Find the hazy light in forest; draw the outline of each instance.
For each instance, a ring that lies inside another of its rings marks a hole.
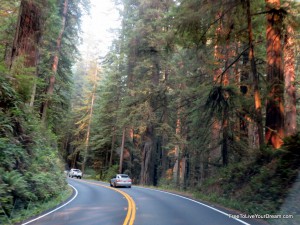
[[[116,33],[112,30],[118,29],[121,23],[120,20],[119,13],[116,8],[114,4],[113,0],[91,0],[91,16],[85,16],[83,20],[82,29],[84,33],[82,37],[83,39],[83,44],[80,49],[83,51],[87,51],[87,45],[90,45],[92,41],[94,47],[92,50],[97,52],[98,55],[103,56],[108,52],[108,49],[111,44],[112,40],[116,38]]]

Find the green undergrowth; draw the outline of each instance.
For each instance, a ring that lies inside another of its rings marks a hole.
[[[215,201],[246,212],[252,214],[275,214],[280,211],[296,181],[299,174],[300,162],[300,134],[298,134],[285,140],[284,146],[280,149],[276,150],[266,147],[260,151],[254,159],[246,162],[242,162],[228,166],[220,171],[217,176],[211,178],[205,182],[198,191],[202,197],[207,196],[206,198],[211,199]]]
[[[71,196],[73,191],[71,187],[68,187],[66,190],[62,191],[59,195],[52,199],[42,202],[32,202],[30,205],[29,203],[26,209],[18,210],[14,213],[11,218],[6,218],[6,223],[2,223],[5,224],[20,224],[18,223],[27,219],[38,215],[46,211],[50,210],[54,208],[60,204],[65,201]]]
[[[159,186],[160,189],[168,190],[174,192],[180,191],[181,195],[186,195],[196,199],[202,200],[236,210],[251,215],[255,214],[264,215],[292,215],[293,219],[279,219],[267,220],[272,224],[280,225],[289,224],[300,224],[300,206],[299,208],[300,197],[300,133],[286,139],[283,147],[279,150],[275,150],[268,147],[263,148],[256,156],[246,161],[233,164],[219,170],[217,175],[209,178],[199,187],[195,190],[188,190],[186,191],[178,190],[174,184],[166,184],[162,181]]]
[[[202,199],[214,202],[235,209],[242,211],[249,214],[257,214],[261,215],[270,214],[275,215],[279,214],[281,215],[285,214],[294,216],[293,220],[276,220],[268,221],[277,224],[300,224],[299,217],[300,213],[299,206],[289,207],[284,207],[284,205],[293,205],[287,202],[292,192],[299,199],[299,189],[294,187],[299,183],[298,179],[300,164],[300,135],[298,134],[285,140],[285,144],[281,149],[276,150],[266,147],[261,150],[253,159],[246,162],[242,162],[228,166],[220,171],[217,176],[211,178],[205,182],[195,194],[196,197]]]
[[[67,187],[67,183],[63,172],[63,164],[60,159],[57,144],[57,137],[52,131],[41,122],[39,116],[28,104],[24,103],[18,93],[13,87],[9,79],[0,71],[0,166],[0,224],[11,224],[14,218],[18,218],[23,211],[29,209],[33,206],[42,204],[58,197]]]

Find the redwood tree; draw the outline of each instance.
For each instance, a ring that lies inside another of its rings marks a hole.
[[[289,24],[286,29],[286,33],[284,39],[284,60],[285,94],[286,92],[285,99],[285,128],[286,136],[294,135],[297,131],[297,119],[296,100],[295,69],[295,55],[294,50],[295,46],[294,33],[294,27]]]
[[[35,74],[32,74],[34,81],[37,73],[37,69],[36,71],[39,55],[38,47],[40,42],[41,36],[41,9],[36,1],[28,0],[22,0],[19,8],[19,12],[17,25],[14,39],[11,54],[9,65],[11,69],[14,62],[18,57],[24,57],[24,66],[27,68],[35,68]],[[32,87],[31,94],[30,106],[32,106],[35,98],[36,86],[35,80]]]
[[[55,83],[58,66],[60,50],[61,49],[63,34],[65,30],[66,20],[68,9],[68,0],[64,0],[63,7],[62,17],[61,28],[58,36],[56,42],[56,50],[54,54],[52,66],[52,73],[49,80],[49,84],[47,90],[47,95],[48,95],[42,107],[42,120],[45,121],[46,117],[47,110],[49,105],[49,100],[48,98],[52,96],[54,91],[54,85]]]
[[[256,66],[253,38],[253,31],[251,13],[251,5],[250,0],[246,0],[246,11],[247,15],[248,31],[249,51],[249,60],[251,65],[251,69],[253,80],[253,87],[254,97],[255,109],[256,121],[258,132],[259,144],[260,148],[264,143],[263,136],[263,128],[262,107],[260,94],[259,85],[259,77],[257,69],[257,64]]]
[[[22,0],[19,10],[18,23],[16,29],[15,37],[14,39],[11,58],[11,67],[14,59],[18,56],[25,56],[25,65],[28,67],[35,67],[37,63],[38,55],[38,45],[40,40],[41,34],[41,20],[40,22],[41,14],[41,10],[35,2],[35,1]]]
[[[266,32],[267,40],[267,81],[269,86],[267,99],[266,106],[266,124],[265,137],[266,143],[270,144],[276,149],[280,147],[283,143],[282,139],[284,136],[284,108],[283,104],[284,86],[283,66],[282,59],[282,21],[283,17],[280,0],[266,0],[267,14],[267,28]]]

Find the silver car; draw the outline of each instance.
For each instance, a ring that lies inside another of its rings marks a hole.
[[[117,187],[127,187],[131,188],[132,182],[132,181],[128,175],[126,174],[116,174],[116,176],[111,179],[110,182],[110,186]]]

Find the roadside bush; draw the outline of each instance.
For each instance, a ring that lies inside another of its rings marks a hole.
[[[66,189],[66,181],[62,171],[62,164],[59,159],[55,135],[41,123],[38,117],[32,110],[27,108],[26,104],[21,103],[17,94],[5,75],[0,76],[0,172],[0,224],[11,224],[14,219],[22,210],[26,209],[32,205],[37,205],[57,196]]]
[[[28,155],[24,153],[24,149],[20,146],[10,142],[11,141],[7,138],[0,138],[0,167],[1,167],[8,171],[13,170],[17,168],[24,167],[28,162]]]
[[[284,144],[281,149],[275,150],[267,146],[264,147],[251,161],[238,163],[230,165],[220,170],[218,174],[203,183],[203,184],[198,191],[207,196],[211,195],[216,196],[213,200],[222,204],[225,202],[220,199],[228,199],[228,203],[231,202],[229,208],[234,206],[233,201],[237,202],[238,209],[248,213],[270,214],[279,212],[297,178],[300,173],[300,133],[299,133],[284,140]],[[298,211],[300,211],[298,206]]]
[[[51,179],[51,177],[52,175],[48,173],[43,172],[41,173],[32,175],[32,176],[30,179],[31,187],[37,198],[38,199],[42,201],[44,201],[56,195],[57,193],[56,189],[56,185],[55,180]]]

